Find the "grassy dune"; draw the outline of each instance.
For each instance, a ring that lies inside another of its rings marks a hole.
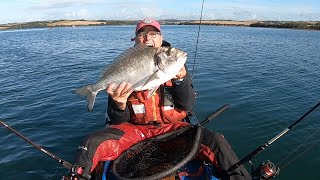
[[[239,26],[249,26],[254,23],[256,23],[259,21],[240,21],[218,20],[204,20],[200,22],[203,24],[210,25],[222,25]],[[188,23],[192,24],[197,24],[201,21],[191,21],[191,22]]]

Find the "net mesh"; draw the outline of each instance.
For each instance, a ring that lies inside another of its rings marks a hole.
[[[195,156],[198,150],[199,146],[200,132],[200,128],[188,126],[159,136],[142,141],[135,145],[130,148],[121,154],[114,162],[113,167],[113,171],[116,176],[120,179],[156,179],[167,176],[175,172],[179,168],[185,164]]]

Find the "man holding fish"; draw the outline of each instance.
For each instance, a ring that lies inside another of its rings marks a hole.
[[[187,58],[185,52],[176,48],[170,47],[170,44],[164,41],[162,36],[159,22],[148,18],[139,22],[136,27],[135,38],[131,39],[135,42],[135,46],[129,49],[116,58],[112,63],[108,65],[100,79],[94,84],[85,86],[76,90],[75,93],[87,97],[88,106],[88,110],[91,111],[93,107],[96,95],[99,91],[106,90],[109,95],[107,112],[110,119],[107,122],[110,126],[100,131],[88,135],[81,143],[76,154],[75,163],[87,174],[94,175],[99,161],[112,161],[120,155],[129,146],[145,139],[151,137],[172,131],[183,126],[191,126],[182,120],[187,116],[187,111],[191,110],[195,101],[195,94],[191,82],[191,78],[186,68],[185,63]],[[212,157],[216,157],[215,164],[221,169],[219,175],[222,179],[237,180],[248,180],[252,178],[246,170],[244,166],[241,166],[231,172],[227,172],[228,168],[239,161],[226,139],[219,133],[213,132],[202,127],[201,134],[201,147],[207,149],[200,152],[206,152]],[[147,129],[142,133],[138,133],[142,129]],[[71,174],[77,172],[73,170]]]
[[[184,64],[181,70],[168,81],[161,85],[156,89],[133,92],[131,82],[122,82],[119,84],[111,83],[106,89],[109,95],[107,112],[109,117],[109,124],[118,124],[124,122],[131,122],[140,124],[163,123],[168,123],[183,120],[187,115],[186,111],[191,110],[195,101],[195,94],[191,82],[191,78],[187,70]],[[135,37],[131,39],[135,42],[135,46],[142,44],[144,44],[148,47],[159,48],[162,46],[170,46],[170,44],[163,40],[163,38],[159,22],[148,18],[147,18],[137,23]],[[147,94],[153,91],[150,98]]]

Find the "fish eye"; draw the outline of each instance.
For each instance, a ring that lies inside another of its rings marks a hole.
[[[175,49],[170,47],[166,52],[166,53],[168,56],[172,53],[172,49]]]

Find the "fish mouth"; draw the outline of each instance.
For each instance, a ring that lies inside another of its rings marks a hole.
[[[182,52],[182,54],[178,57],[180,58],[184,58],[188,55],[187,54],[186,52]]]
[[[186,52],[182,52],[178,57],[176,61],[179,62],[185,62],[187,58],[187,53]]]

